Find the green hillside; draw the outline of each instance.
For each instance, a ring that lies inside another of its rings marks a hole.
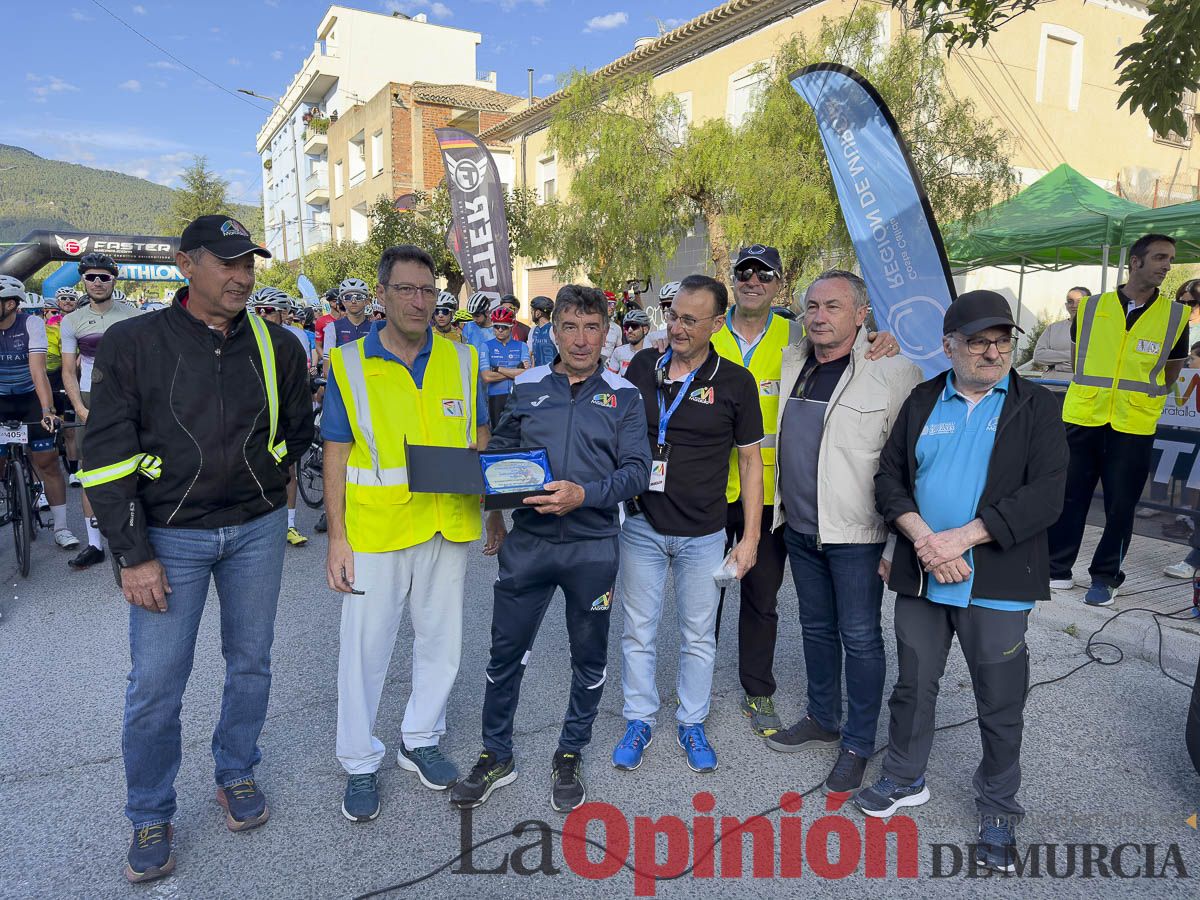
[[[23,148],[0,144],[0,242],[13,242],[36,229],[91,230],[123,234],[158,234],[157,222],[169,209],[173,190],[146,180],[111,171],[42,158]],[[263,231],[261,208],[231,203],[230,210],[260,239]]]

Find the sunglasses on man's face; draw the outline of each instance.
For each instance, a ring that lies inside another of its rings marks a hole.
[[[259,316],[273,314],[280,311],[278,308],[270,306],[262,306],[256,307],[255,311]]]
[[[737,270],[734,274],[737,281],[744,283],[749,282],[753,276],[757,276],[760,284],[769,284],[776,280],[778,276],[774,271],[752,267],[747,267]]]
[[[83,280],[87,282],[100,283],[107,283],[113,280],[115,277],[108,273],[88,273],[83,276]]]
[[[645,327],[645,326],[637,324],[627,324],[623,326],[624,331],[636,330]]]
[[[441,309],[434,310],[434,316],[449,316],[453,315],[453,311]]]

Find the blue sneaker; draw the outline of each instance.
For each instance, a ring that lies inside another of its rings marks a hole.
[[[342,813],[349,821],[362,822],[374,820],[380,814],[380,802],[377,777],[376,773],[349,775],[342,806]]]
[[[718,764],[716,755],[706,736],[703,723],[678,726],[678,743],[685,752],[689,768],[698,773],[707,773],[715,771]]]
[[[979,830],[978,841],[975,847],[975,860],[978,867],[1004,873],[1015,872],[1016,845],[1015,828],[1008,818],[993,816],[982,816]]]
[[[143,883],[170,875],[176,865],[172,846],[173,830],[170,822],[133,828],[133,834],[128,853],[125,876],[130,883]]]
[[[269,810],[265,796],[253,779],[247,779],[229,786],[217,789],[217,800],[226,812],[226,823],[229,830],[235,832],[249,830],[263,825],[269,819]]]
[[[459,772],[454,763],[444,756],[439,747],[435,745],[414,748],[410,750],[402,743],[397,755],[398,766],[406,770],[416,772],[421,783],[433,790],[444,790],[454,785],[459,780]]]
[[[652,730],[649,724],[641,720],[633,720],[628,722],[626,732],[614,749],[612,756],[612,762],[615,768],[630,771],[634,770],[641,765],[645,750],[652,744]]]
[[[866,815],[878,818],[888,818],[899,808],[922,805],[931,798],[923,776],[911,785],[901,785],[886,776],[881,776],[875,784],[858,792],[853,799],[854,804]]]
[[[1086,594],[1084,600],[1087,605],[1097,607],[1103,607],[1111,605],[1114,601],[1117,591],[1117,587],[1111,587],[1093,579],[1093,581]]]

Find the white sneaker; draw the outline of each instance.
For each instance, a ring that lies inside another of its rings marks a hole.
[[[69,529],[60,529],[55,531],[54,538],[58,547],[68,550],[77,548],[79,545],[79,541]]]
[[[1057,590],[1061,591],[1070,590],[1075,587],[1075,583],[1073,576],[1065,579],[1051,579],[1049,583],[1051,590]]]
[[[1179,579],[1183,580],[1192,579],[1196,571],[1193,566],[1189,565],[1185,560],[1181,562],[1165,567],[1162,573],[1167,577]]]
[[[68,480],[69,485],[74,486],[82,486],[82,483],[77,473],[71,473]]]
[[[51,507],[44,492],[39,494],[36,503],[36,507],[40,510],[47,510]]]

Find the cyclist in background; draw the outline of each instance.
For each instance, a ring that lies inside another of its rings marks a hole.
[[[680,287],[680,282],[674,281],[663,285],[659,292],[659,307],[664,316],[664,323],[666,312],[671,309],[675,297]],[[652,331],[645,337],[646,344],[653,347],[661,352],[667,350],[668,338],[667,330],[665,326]]]
[[[625,314],[622,324],[623,331],[626,342],[617,348],[607,362],[608,371],[624,376],[634,355],[643,349],[644,341],[650,326],[650,320],[645,311],[639,307],[635,307]]]
[[[552,325],[553,301],[548,297],[539,294],[530,301],[531,315],[534,324],[530,331],[529,344],[532,362],[535,367],[552,364],[559,352],[554,340]]]
[[[80,299],[79,293],[72,287],[62,287],[56,291],[54,297],[55,307],[46,318],[47,346],[47,371],[51,387],[54,408],[59,417],[67,421],[74,421],[74,412],[67,397],[62,379],[61,324],[63,317],[76,309]],[[78,454],[75,429],[65,429],[63,434],[69,485],[77,486],[81,484],[78,477]]]
[[[530,354],[526,344],[512,337],[512,327],[516,317],[510,307],[503,305],[497,307],[491,314],[492,327],[496,336],[487,344],[487,355],[481,358],[480,369],[482,381],[487,385],[487,394],[490,422],[499,422],[513,388],[514,380],[530,367]]]
[[[482,369],[486,367],[488,356],[487,344],[495,337],[491,324],[491,296],[482,292],[475,292],[468,297],[466,309],[473,321],[463,323],[462,331],[462,342],[470,344],[476,348]]]
[[[11,276],[0,276],[0,421],[35,422],[28,429],[30,455],[50,505],[54,525],[55,543],[62,549],[78,548],[79,541],[66,526],[66,480],[59,461],[53,432],[58,424],[46,369],[47,346],[45,324],[40,318],[20,309],[26,298],[23,282]]]
[[[460,342],[464,341],[462,334],[463,327],[468,323],[473,321],[471,314],[465,310],[460,309],[453,314],[453,324],[454,330],[457,335],[456,339]]]
[[[508,306],[513,312],[514,316],[514,320],[511,333],[514,339],[527,344],[529,337],[529,327],[523,323],[519,321],[520,307],[520,301],[514,294],[507,294],[502,296],[499,302],[499,306]]]
[[[328,311],[317,317],[314,326],[314,331],[316,338],[318,358],[323,359],[325,355],[325,350],[323,346],[324,330],[328,324],[340,318],[344,313],[338,298],[338,289],[334,287],[327,291],[324,297]]]
[[[324,359],[328,360],[330,352],[335,348],[364,337],[372,330],[372,320],[370,315],[371,299],[371,292],[366,282],[357,278],[350,277],[342,281],[338,289],[338,300],[346,314],[325,325],[322,340]]]
[[[459,302],[456,296],[444,290],[439,293],[435,306],[432,320],[434,333],[453,342],[462,342],[461,333],[454,326],[455,315],[459,310]]]

